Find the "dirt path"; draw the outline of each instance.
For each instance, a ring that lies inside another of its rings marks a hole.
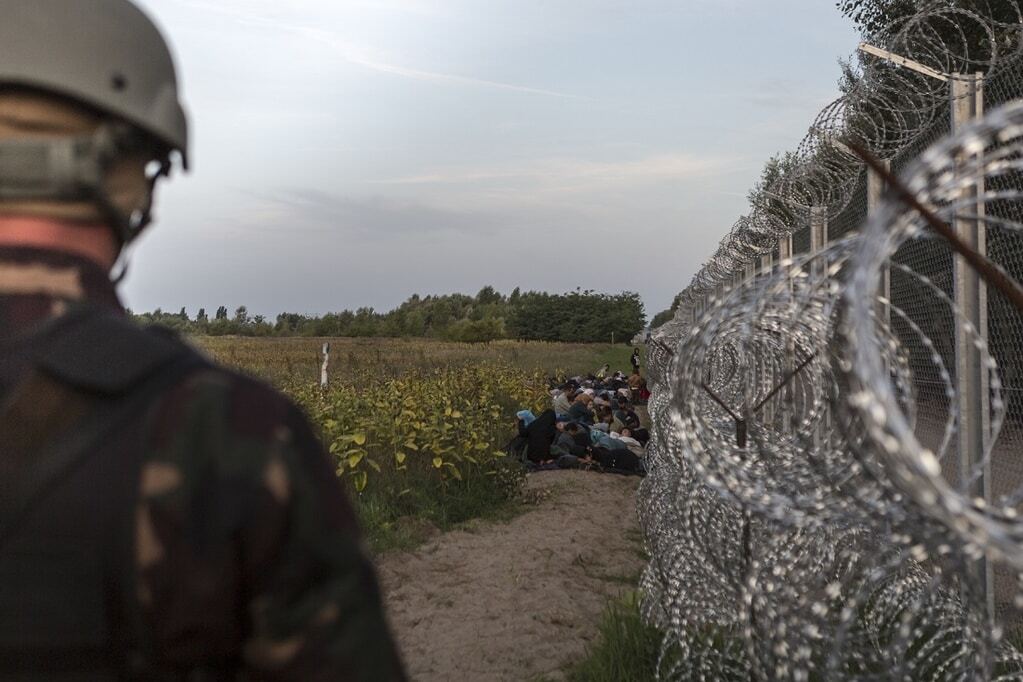
[[[530,511],[505,524],[486,524],[470,531],[457,531],[438,536],[413,552],[384,556],[379,565],[389,614],[411,676],[417,682],[437,680],[503,681],[559,678],[561,670],[584,656],[586,645],[596,636],[599,617],[609,598],[635,586],[644,564],[635,510],[637,478],[577,471],[552,471],[529,476],[527,491],[552,491]]]

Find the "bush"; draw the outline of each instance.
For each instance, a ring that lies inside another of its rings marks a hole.
[[[319,427],[325,445],[336,458],[338,475],[350,488],[371,539],[378,549],[404,542],[402,528],[426,524],[441,529],[496,512],[519,497],[525,474],[518,462],[507,461],[503,448],[513,433],[514,413],[521,408],[540,410],[548,400],[542,375],[530,374],[497,364],[432,371],[411,371],[396,379],[374,381],[368,374],[355,374],[353,383],[336,383],[323,390],[306,384],[293,386],[289,391]]]

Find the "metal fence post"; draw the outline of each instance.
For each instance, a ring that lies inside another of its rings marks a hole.
[[[827,208],[823,206],[811,207],[810,216],[810,253],[816,255],[825,249],[829,240],[828,235],[828,223]],[[823,437],[822,430],[830,426],[831,416],[830,410],[825,404],[822,408],[824,412],[814,432],[814,445],[818,448],[822,446]],[[814,278],[827,272],[827,264],[814,259],[811,268]]]
[[[956,382],[959,405],[958,449],[960,485],[969,480],[986,452],[990,437],[989,386],[987,373],[982,365],[980,353],[967,333],[964,324],[957,324],[955,332]],[[954,299],[957,306],[979,335],[986,340],[988,336],[988,319],[987,294],[985,284],[977,272],[971,268],[961,256],[955,255],[953,269]],[[954,75],[951,81],[952,127],[954,133],[969,122],[983,115],[982,74]],[[986,255],[986,230],[981,215],[984,206],[978,200],[975,211],[969,209],[957,211],[953,227],[957,235],[979,254]],[[994,617],[993,566],[983,559],[978,567],[980,581],[986,597],[989,617]],[[972,496],[991,501],[991,474],[989,461],[984,461],[979,477],[966,491]],[[976,184],[962,190],[962,199],[979,199],[984,188]],[[963,217],[974,211],[976,216]]]
[[[789,234],[779,240],[779,260],[783,261],[792,257],[792,235]]]
[[[827,218],[826,207],[821,206],[811,207],[810,218],[810,253],[817,253],[824,249],[828,241],[828,222]]]
[[[883,177],[872,169],[867,168],[867,218],[869,219],[880,207],[886,186]],[[886,324],[891,325],[891,277],[890,266],[887,262],[882,269],[881,291],[886,303],[883,307],[882,313]],[[890,161],[884,159],[883,163],[886,169],[890,169]]]
[[[760,273],[770,273],[773,268],[773,253],[767,253],[761,257],[760,262]]]
[[[785,389],[782,390],[782,434],[790,434],[792,430],[792,404],[793,400],[792,387],[787,383]],[[777,258],[781,264],[792,258],[792,233],[786,235],[777,241]],[[795,369],[796,364],[794,359],[796,352],[795,345],[792,338],[788,338],[785,345],[785,358],[782,366],[787,373]],[[788,286],[792,286],[791,280]]]

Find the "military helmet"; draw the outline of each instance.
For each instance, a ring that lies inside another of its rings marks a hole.
[[[127,0],[0,0],[0,85],[20,85],[61,94],[122,118],[174,150],[187,156],[188,130],[186,115],[178,97],[176,70],[167,44],[154,24],[140,9]]]
[[[51,140],[45,149],[41,141],[0,144],[0,199],[104,200],[96,179],[113,156],[142,142],[159,150],[155,155],[162,165],[161,175],[170,170],[171,153],[179,152],[186,169],[188,162],[188,121],[180,100],[175,65],[167,43],[149,17],[129,0],[0,0],[0,88],[21,87],[61,96],[84,104],[119,122],[114,126],[107,126],[91,139]],[[120,232],[127,242],[141,229],[137,224]]]

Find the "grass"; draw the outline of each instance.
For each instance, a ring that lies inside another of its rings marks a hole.
[[[644,621],[640,613],[638,592],[632,591],[608,605],[601,619],[598,638],[589,649],[586,658],[567,671],[566,679],[572,682],[652,682],[657,679],[657,668],[663,636],[660,630]]]
[[[403,479],[400,484],[408,491],[405,495],[395,496],[385,480],[355,498],[356,506],[371,551],[377,554],[394,551],[410,550],[437,534],[465,526],[471,522],[482,521],[507,521],[524,511],[527,505],[520,494],[524,473],[521,467],[508,461],[497,476],[465,476],[465,480],[440,482],[426,471],[421,475]]]

